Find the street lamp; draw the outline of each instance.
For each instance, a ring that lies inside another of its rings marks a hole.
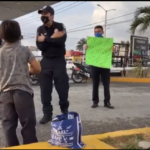
[[[111,11],[115,11],[117,9],[113,9],[107,10],[105,9],[99,4],[96,5],[100,7],[105,11],[105,38],[106,36],[106,32],[107,28],[106,30],[107,22],[107,12]]]

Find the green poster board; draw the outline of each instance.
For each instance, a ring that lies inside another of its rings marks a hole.
[[[112,64],[112,50],[113,42],[113,38],[105,38],[91,37],[87,37],[87,42],[88,48],[86,52],[86,64],[88,65],[104,68],[109,68],[107,69],[111,68]]]

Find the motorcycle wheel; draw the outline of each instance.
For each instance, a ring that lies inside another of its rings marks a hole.
[[[74,83],[80,83],[84,80],[83,76],[75,71],[74,71],[71,76],[71,80],[72,79]]]
[[[38,85],[39,81],[38,83],[38,80],[31,77],[30,76],[30,81],[32,85]]]

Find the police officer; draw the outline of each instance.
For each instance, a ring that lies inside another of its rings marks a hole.
[[[53,79],[54,81],[54,85],[59,97],[59,102],[60,108],[62,113],[67,113],[68,111],[69,103],[68,99],[69,83],[69,79],[67,74],[66,67],[65,55],[66,51],[65,46],[65,42],[67,37],[65,28],[63,24],[54,21],[54,10],[51,6],[46,6],[42,8],[44,9],[39,10],[38,13],[41,14],[41,19],[43,23],[43,25],[38,28],[37,31],[37,39],[36,44],[38,48],[38,49],[42,51],[42,55],[43,57],[41,61],[41,67],[42,69],[40,77],[41,98],[41,99],[43,106],[43,111],[44,115],[42,119],[40,121],[41,124],[45,124],[50,121],[52,120],[53,110],[52,103],[51,105],[52,98],[51,93],[52,95],[53,83]]]
[[[2,46],[2,41],[0,37],[0,49]]]
[[[0,49],[2,46],[2,41],[0,37]],[[0,115],[0,120],[1,118],[1,113]]]

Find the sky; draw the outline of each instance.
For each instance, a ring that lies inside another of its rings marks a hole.
[[[55,16],[54,20],[58,22],[60,22],[64,24],[67,30],[67,34],[66,49],[69,50],[71,49],[76,50],[76,46],[78,41],[82,38],[86,38],[88,36],[93,36],[93,30],[96,25],[103,25],[104,27],[105,21],[105,12],[101,7],[97,6],[97,4],[101,5],[105,10],[109,10],[114,9],[116,10],[108,11],[107,18],[106,37],[110,38],[114,38],[114,42],[119,43],[122,41],[130,41],[130,35],[129,31],[130,25],[134,17],[134,12],[138,7],[149,6],[150,2],[146,1],[138,2],[121,2],[123,1],[118,2],[110,1],[112,2],[88,1],[90,2],[76,1],[68,2],[62,1],[62,2],[52,5],[55,11]],[[35,46],[35,41],[36,31],[38,27],[38,26],[42,25],[42,23],[40,19],[40,15],[38,15],[37,11],[31,13],[16,19],[20,24],[21,25],[22,35],[23,33],[25,39],[22,40],[22,44],[26,46]],[[136,30],[136,35],[138,35],[150,37],[149,34],[150,34],[150,30],[148,29],[145,34],[137,32]],[[42,5],[41,8],[43,7]]]

